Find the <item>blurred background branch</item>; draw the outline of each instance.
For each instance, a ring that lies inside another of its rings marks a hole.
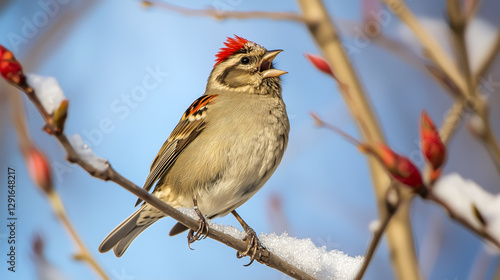
[[[78,250],[74,255],[74,259],[88,264],[101,279],[110,279],[86,247],[73,226],[66,212],[63,202],[54,187],[50,167],[46,157],[43,152],[38,149],[31,139],[27,130],[22,103],[21,96],[13,89],[8,89],[10,107],[11,119],[16,130],[19,141],[19,146],[31,175],[32,179],[47,197],[55,214],[77,246]]]

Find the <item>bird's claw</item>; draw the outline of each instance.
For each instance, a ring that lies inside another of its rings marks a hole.
[[[253,229],[249,228],[245,229],[247,236],[242,240],[247,243],[247,247],[245,251],[243,252],[239,252],[239,250],[236,254],[237,258],[242,258],[246,256],[250,256],[250,262],[243,266],[250,266],[258,255],[260,255],[261,250],[264,248],[257,236],[257,235]]]
[[[188,243],[188,247],[192,250],[193,250],[190,245],[196,241],[204,239],[208,236],[209,232],[208,222],[207,222],[205,218],[202,214],[198,209],[199,208],[195,208],[195,210],[198,215],[200,224],[195,233],[195,231],[191,229],[188,234],[187,237]]]

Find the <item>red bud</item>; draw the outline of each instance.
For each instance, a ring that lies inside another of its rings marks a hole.
[[[379,144],[376,149],[373,150],[375,154],[393,178],[402,183],[409,186],[416,188],[420,188],[423,184],[422,178],[420,173],[417,167],[407,158],[400,155],[396,153],[384,144]]]
[[[310,63],[314,66],[320,71],[329,75],[338,80],[328,62],[322,57],[321,56],[308,53],[305,53],[306,58],[308,59]]]
[[[51,171],[47,159],[43,153],[33,146],[29,148],[27,155],[27,160],[26,158],[28,170],[30,176],[37,186],[41,188],[44,192],[49,193],[53,190]]]
[[[6,81],[16,84],[20,84],[25,83],[25,76],[24,76],[21,64],[17,61],[13,54],[7,49],[0,44],[0,73]]]
[[[430,163],[435,171],[440,168],[445,161],[446,153],[446,148],[440,137],[439,133],[434,124],[432,120],[425,111],[422,111],[421,117],[420,128],[420,138],[422,152],[425,157]]]

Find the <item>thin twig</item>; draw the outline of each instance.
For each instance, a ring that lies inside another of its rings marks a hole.
[[[95,271],[99,275],[101,279],[110,279],[103,270],[98,263],[92,256],[79,236],[78,233],[72,225],[67,215],[62,201],[60,197],[54,189],[53,191],[47,194],[48,197],[53,210],[78,247],[80,251],[74,255],[75,260],[83,261],[87,262]]]
[[[437,42],[423,27],[418,21],[414,14],[413,14],[402,0],[383,0],[390,9],[413,31],[424,47],[432,59],[449,77],[457,86],[462,94],[465,94],[466,88],[465,80],[459,71],[458,71],[456,66],[448,55],[440,46]]]
[[[353,67],[342,44],[337,30],[321,0],[298,0],[304,17],[317,19],[314,23],[307,24],[308,29],[316,43],[321,50],[342,83],[339,87],[343,97],[352,115],[356,121],[357,127],[364,142],[370,145],[375,145],[385,142],[382,131],[375,114]],[[391,253],[391,260],[398,279],[414,280],[418,279],[418,273],[417,260],[410,221],[407,214],[408,208],[403,211],[398,211],[387,229],[387,240]],[[389,184],[389,179],[385,170],[374,157],[367,157],[376,195],[378,209],[380,217],[386,215],[385,197]]]
[[[486,232],[487,231],[477,229],[465,219],[461,217],[457,212],[456,214],[447,203],[436,196],[434,195],[432,191],[427,194],[429,195],[425,198],[425,199],[433,202],[438,204],[444,208],[452,219],[458,222],[471,231],[479,236],[495,245],[499,250],[500,248],[500,240],[495,239],[495,238]]]
[[[452,31],[453,43],[455,47],[456,57],[462,71],[466,86],[465,96],[469,97],[475,94],[475,90],[476,86],[473,81],[471,73],[469,57],[467,51],[465,36],[466,26],[466,20],[461,8],[461,3],[457,0],[447,0],[448,12],[448,18],[450,27]]]
[[[387,208],[386,215],[384,215],[382,220],[377,228],[374,230],[372,239],[365,254],[362,265],[355,278],[355,280],[361,280],[364,276],[369,265],[375,253],[377,248],[380,243],[389,223],[393,217],[400,207],[401,203],[400,195],[397,190],[398,186],[396,182],[393,181],[390,186],[387,193],[386,198],[386,204]],[[396,201],[390,202],[387,197],[391,192],[397,195]]]
[[[81,240],[77,232],[72,226],[64,208],[63,204],[59,196],[52,185],[48,188],[51,192],[46,192],[48,189],[44,190],[54,211],[61,222],[67,230],[70,236],[74,241],[78,247],[78,251],[76,255],[78,260],[85,262],[98,274],[101,279],[110,279],[106,274],[97,261],[93,257],[88,250],[85,245]],[[28,161],[29,153],[29,149],[34,146],[33,142],[30,137],[27,129],[24,114],[24,110],[22,104],[21,97],[16,91],[10,91],[9,95],[11,107],[11,116],[19,141],[20,149],[25,160]]]
[[[481,62],[479,67],[474,74],[474,80],[475,80],[477,84],[481,81],[480,80],[490,68],[495,60],[497,56],[500,51],[500,27],[496,32],[495,36],[495,40],[493,44],[488,51]]]
[[[361,280],[366,272],[367,269],[379,245],[391,218],[393,217],[393,214],[388,214],[386,215],[385,215],[379,229],[378,230],[374,232],[372,239],[365,254],[364,259],[362,265],[355,278],[353,279],[360,280]]]
[[[187,16],[204,17],[211,17],[220,20],[228,19],[232,18],[237,19],[247,19],[260,18],[278,20],[292,21],[308,23],[308,20],[298,13],[290,12],[278,12],[256,11],[233,11],[218,9],[191,9],[167,3],[160,1],[142,1],[146,7],[152,6],[161,8],[179,13]]]
[[[448,14],[453,37],[454,47],[455,45],[457,59],[460,63],[463,72],[467,87],[465,97],[466,95],[465,101],[470,104],[472,108],[481,119],[484,125],[484,129],[480,138],[488,151],[499,173],[500,171],[500,148],[490,125],[489,112],[489,106],[476,89],[478,80],[473,77],[471,72],[465,37],[466,21],[458,0],[448,0]],[[496,46],[492,47],[493,56],[492,59],[494,59]]]
[[[485,130],[483,136],[479,137],[482,141],[493,161],[498,172],[500,173],[500,146],[495,137],[489,122],[489,111],[488,104],[483,97],[484,96],[478,88],[474,88],[475,83],[471,76],[465,78],[458,70],[456,66],[435,40],[423,27],[418,21],[414,15],[401,0],[383,0],[394,13],[399,16],[401,20],[407,24],[409,28],[413,30],[420,42],[425,48],[430,57],[453,82],[459,91],[467,106],[474,110],[484,123]],[[460,51],[460,59],[465,61],[466,57],[464,56],[467,52],[465,43],[461,44],[464,50]],[[495,57],[495,52],[499,48],[493,45],[491,59]],[[451,0],[452,4],[456,0]],[[463,25],[463,30],[467,27]],[[485,69],[490,66],[486,65]]]
[[[496,167],[498,172],[500,172],[500,147],[495,135],[494,135],[489,119],[485,120],[483,118],[483,122],[485,122],[485,136],[483,140],[483,142],[485,146],[488,151],[491,158]]]
[[[110,165],[103,171],[97,169],[87,162],[80,158],[78,154],[68,140],[68,139],[62,130],[61,133],[51,133],[57,139],[66,151],[68,161],[78,164],[91,175],[99,179],[112,181],[116,183],[154,207],[193,230],[199,229],[199,221],[196,220],[182,213],[151,194],[143,189],[137,186],[114,170]],[[314,279],[313,277],[283,260],[268,250],[263,248],[255,259],[257,261],[282,272],[287,275],[296,279]],[[247,247],[247,243],[232,236],[211,228],[207,236],[241,252],[245,251]],[[51,116],[47,113],[34,93],[33,89],[27,90],[22,90],[28,95],[33,95],[30,99],[36,106],[43,116],[49,116],[46,120],[47,124],[51,123]],[[57,202],[57,199],[52,200]]]
[[[464,118],[464,114],[466,106],[464,102],[458,99],[452,106],[449,110],[447,115],[440,129],[440,136],[444,144],[447,144],[450,139],[453,135],[456,130],[457,129],[461,119]]]
[[[32,141],[27,128],[26,123],[21,97],[18,93],[14,88],[9,87],[7,94],[9,99],[10,107],[10,113],[11,119],[17,135],[20,149],[23,154],[23,158],[27,156],[26,153],[28,149],[32,144]]]
[[[317,126],[323,127],[333,131],[334,132],[340,135],[349,142],[355,146],[358,147],[364,146],[364,144],[360,142],[356,139],[342,130],[335,126],[329,123],[325,122],[314,112],[310,112],[310,114],[313,118],[314,119]]]

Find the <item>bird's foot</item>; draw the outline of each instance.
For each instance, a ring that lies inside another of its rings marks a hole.
[[[194,201],[195,209],[194,207],[195,211],[198,215],[200,224],[195,233],[195,231],[191,229],[188,234],[187,236],[188,242],[188,247],[192,250],[193,250],[190,245],[196,241],[204,239],[208,236],[209,232],[209,228],[208,223],[203,215],[199,210],[197,206],[196,200],[192,200]]]
[[[250,262],[244,266],[250,266],[253,262],[255,260],[256,256],[260,256],[261,250],[265,248],[261,243],[257,236],[257,235],[253,229],[249,227],[245,227],[245,231],[247,235],[243,240],[247,243],[247,249],[243,252],[239,252],[239,250],[236,254],[237,258],[242,258],[246,256],[250,256]]]

